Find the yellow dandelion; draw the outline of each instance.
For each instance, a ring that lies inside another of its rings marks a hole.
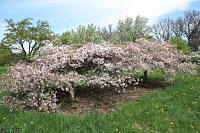
[[[172,123],[171,121],[170,125],[174,125],[173,121]]]
[[[118,129],[116,127],[115,131],[118,132]]]
[[[196,133],[199,133],[197,130]]]
[[[164,107],[168,106],[166,105],[165,103]]]
[[[6,117],[3,117],[3,120],[6,120]]]
[[[162,112],[164,112],[164,109],[161,109]]]
[[[189,126],[192,128],[194,128],[194,126],[192,125]]]
[[[133,128],[135,128],[133,124],[132,127]]]
[[[33,121],[29,122],[32,124],[33,124]]]
[[[142,128],[137,128],[140,130],[142,130]]]
[[[155,108],[159,108],[159,106],[155,106]]]

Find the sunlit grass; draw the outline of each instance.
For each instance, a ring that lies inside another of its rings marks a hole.
[[[2,74],[6,72],[7,71],[7,67],[5,66],[0,66],[0,74]]]
[[[18,128],[23,133],[89,133],[138,133],[136,132],[145,133],[157,132],[164,133],[168,132],[183,133],[200,133],[200,77],[196,76],[187,76],[183,77],[179,75],[180,76],[176,76],[174,84],[165,88],[165,89],[155,91],[151,94],[145,95],[141,97],[138,101],[131,104],[122,104],[118,110],[112,113],[104,114],[89,113],[80,119],[79,115],[63,115],[58,113],[54,114],[49,114],[32,112],[28,112],[16,111],[10,112],[6,106],[0,106],[0,127],[7,129],[14,129]],[[158,74],[150,74],[150,79],[154,77],[158,78],[158,77],[162,78],[162,76]],[[5,68],[1,69],[5,72]]]

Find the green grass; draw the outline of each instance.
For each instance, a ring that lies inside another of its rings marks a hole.
[[[79,115],[64,115],[56,113],[57,114],[49,114],[32,112],[28,112],[16,111],[10,112],[6,106],[0,106],[0,128],[12,129],[17,128],[23,133],[90,133],[115,133],[119,132],[124,133],[148,133],[155,132],[166,133],[170,132],[179,133],[195,133],[200,132],[200,77],[194,76],[187,76],[185,77],[177,76],[174,84],[165,88],[165,90],[161,90],[155,91],[151,94],[142,96],[139,101],[135,102],[131,104],[122,104],[118,110],[112,113],[104,114],[89,113],[80,119]],[[154,75],[155,78],[160,76]]]
[[[6,73],[7,69],[7,67],[5,66],[0,66],[0,75],[4,73]]]

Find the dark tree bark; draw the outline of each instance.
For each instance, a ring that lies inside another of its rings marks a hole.
[[[144,82],[148,81],[147,80],[147,70],[145,70],[144,73]]]

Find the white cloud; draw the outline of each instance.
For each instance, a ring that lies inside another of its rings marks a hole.
[[[60,9],[64,7],[69,8],[76,10],[75,9],[79,10],[81,8],[82,10],[86,10],[90,9],[95,12],[97,10],[103,11],[106,12],[105,17],[96,15],[98,17],[102,18],[98,20],[97,24],[102,24],[115,23],[118,21],[117,20],[125,18],[127,16],[134,17],[138,15],[144,16],[150,18],[150,22],[151,21],[157,18],[162,15],[164,15],[171,12],[175,10],[185,10],[188,6],[190,2],[194,1],[196,0],[47,0],[49,1],[41,0],[35,0],[33,1],[26,1],[26,3],[24,3],[24,6],[39,6],[37,7],[46,6],[53,6],[54,9]]]
[[[96,0],[96,8],[99,9],[104,9],[108,10],[108,12],[113,10],[115,11],[110,17],[105,20],[102,21],[102,23],[107,23],[108,21],[115,22],[121,18],[123,18],[127,16],[134,17],[138,15],[144,16],[147,17],[152,21],[163,15],[164,15],[176,10],[184,10],[189,6],[190,2],[195,1],[193,0],[122,0]]]
[[[42,14],[46,12],[48,13],[45,17],[57,19],[56,26],[62,23],[66,23],[67,29],[78,25],[83,24],[94,23],[98,25],[102,25],[113,24],[115,25],[119,19],[123,19],[127,16],[133,17],[133,18],[139,15],[149,18],[150,22],[151,23],[158,19],[160,16],[165,15],[174,11],[181,11],[187,9],[192,1],[197,1],[195,0],[22,0],[21,2],[13,3],[8,3],[3,7],[7,7],[9,10],[7,11],[20,12],[29,12],[28,16],[35,16],[39,15],[43,18]],[[32,14],[36,11],[38,11],[37,13],[41,11],[41,14]],[[55,29],[59,31],[62,29]]]

